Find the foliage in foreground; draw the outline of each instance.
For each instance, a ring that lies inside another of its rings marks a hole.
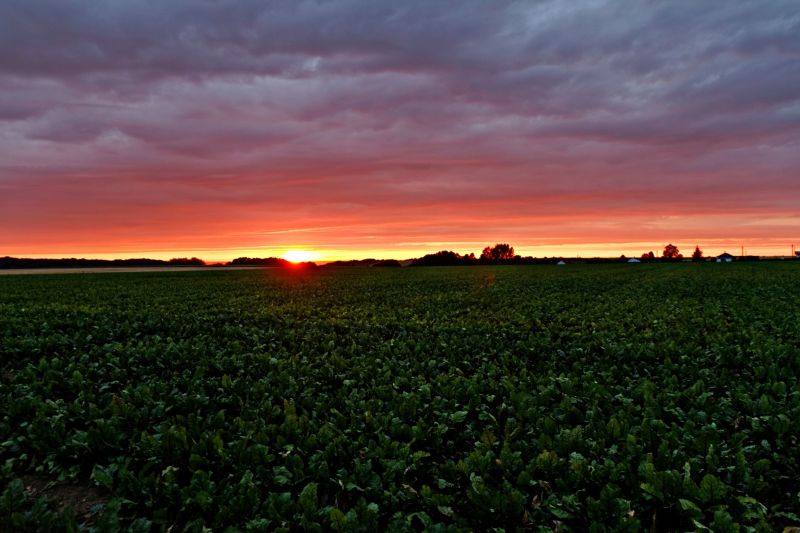
[[[146,531],[236,527],[244,532],[288,528],[318,531],[521,529],[574,531],[669,530],[768,531],[800,523],[800,467],[797,453],[800,430],[800,294],[797,265],[744,265],[679,264],[569,267],[206,272],[13,277],[0,278],[1,460],[0,530],[128,529]],[[87,513],[26,491],[24,480],[34,478],[59,486],[92,487],[106,496]]]

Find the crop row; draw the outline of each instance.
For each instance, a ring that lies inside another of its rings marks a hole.
[[[367,531],[529,529],[572,531],[668,530],[769,531],[800,523],[800,465],[797,453],[800,430],[800,290],[794,265],[680,265],[553,267],[480,267],[465,269],[210,272],[13,277],[0,279],[0,349],[2,381],[0,529],[130,528],[137,531],[222,529]],[[65,486],[97,491],[97,504],[85,514],[47,494]],[[37,480],[47,485],[37,495],[28,487]]]

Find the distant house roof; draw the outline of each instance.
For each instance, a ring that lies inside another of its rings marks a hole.
[[[734,256],[726,252],[724,252],[724,253],[718,256],[716,256],[720,259],[732,259]]]
[[[642,262],[640,260],[635,258],[628,259],[627,263],[638,263]]]
[[[565,265],[566,263],[562,260],[558,262],[557,265]]]

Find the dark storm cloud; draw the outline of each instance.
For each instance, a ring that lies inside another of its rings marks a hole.
[[[800,121],[800,5],[795,0],[710,2],[680,1],[487,2],[371,1],[124,1],[6,0],[0,4],[0,178],[5,198],[44,212],[57,201],[75,204],[76,216],[92,217],[87,198],[97,194],[123,209],[132,189],[145,204],[147,195],[177,203],[207,199],[239,205],[246,200],[257,210],[277,203],[328,206],[331,201],[366,209],[449,202],[465,206],[499,198],[562,198],[548,209],[570,211],[570,196],[609,209],[629,209],[631,195],[646,205],[664,193],[700,195],[712,209],[721,187],[727,190],[723,209],[735,209],[736,192],[746,205],[746,192],[761,182],[761,197],[781,198],[798,188]]]

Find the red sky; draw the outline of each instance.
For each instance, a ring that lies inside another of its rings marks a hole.
[[[584,2],[301,2],[292,3],[175,1],[166,5],[124,1],[95,4],[9,0],[0,4],[0,255],[28,256],[153,257],[197,256],[210,260],[279,255],[290,249],[312,249],[320,260],[371,256],[404,258],[442,249],[479,252],[487,243],[510,242],[522,255],[638,255],[673,242],[688,254],[696,243],[709,254],[727,251],[784,255],[800,238],[800,9],[795,1],[730,1],[711,10],[700,3]]]

